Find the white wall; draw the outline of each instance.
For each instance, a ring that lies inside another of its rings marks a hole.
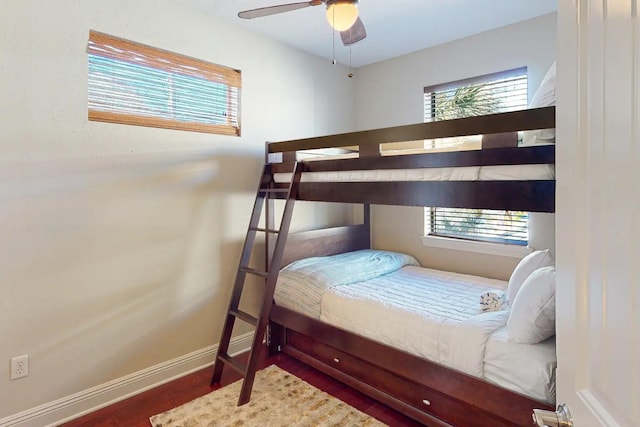
[[[423,89],[427,86],[524,66],[528,67],[529,83],[529,98],[533,95],[547,70],[555,59],[556,17],[554,13],[386,61],[359,68],[356,73],[356,124],[358,129],[370,129],[421,122],[423,118]],[[424,266],[503,279],[507,278],[517,262],[516,258],[483,255],[466,252],[423,247],[419,239],[423,232],[423,208],[376,206],[373,210],[373,243],[376,248],[405,251],[417,257]],[[536,214],[532,219],[533,224],[530,245],[535,248],[548,248],[554,245],[554,220],[552,214]]]
[[[0,418],[50,402],[217,343],[262,163],[264,140],[280,140],[353,130],[353,80],[345,77],[347,69],[228,25],[171,0],[1,0],[0,9],[0,288]],[[240,138],[87,121],[87,37],[92,29],[242,70],[242,134]],[[8,358],[25,353],[30,354],[30,376],[9,382]],[[347,216],[346,211],[304,207],[310,222],[336,222]]]

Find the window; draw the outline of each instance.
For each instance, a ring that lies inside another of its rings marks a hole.
[[[526,67],[507,71],[425,88],[424,93],[424,114],[425,122],[458,118],[518,110],[527,108],[527,72]],[[520,212],[491,210],[430,207],[425,209],[425,234],[434,236],[526,246],[528,242],[528,213]],[[451,138],[424,141],[427,148],[456,149],[481,149],[481,136],[475,137]]]
[[[194,131],[239,136],[239,96],[241,85],[241,75],[240,71],[100,33],[91,30],[88,47],[88,108],[89,120]]]
[[[528,245],[528,216],[527,212],[495,210],[474,209],[440,208],[427,208],[430,225],[430,234],[445,237],[452,237],[473,240],[521,245]]]

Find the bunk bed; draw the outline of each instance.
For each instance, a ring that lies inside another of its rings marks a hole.
[[[295,200],[354,203],[363,205],[363,222],[359,224],[288,234],[282,257],[281,266],[310,257],[329,256],[370,249],[370,205],[375,204],[519,210],[533,212],[555,212],[554,145],[514,146],[465,151],[390,155],[384,155],[381,145],[387,143],[475,135],[495,135],[555,127],[555,107],[547,107],[499,114],[365,131],[266,144],[273,188],[285,187],[293,164],[304,150],[346,148],[357,153],[356,157],[312,159],[298,162],[302,173]],[[277,294],[270,311],[268,343],[271,354],[284,352],[428,426],[516,426],[530,424],[532,408],[552,409],[553,401],[528,396],[386,344],[383,340],[369,338],[323,321],[313,316],[279,303]],[[378,178],[370,179],[365,175],[372,170]]]

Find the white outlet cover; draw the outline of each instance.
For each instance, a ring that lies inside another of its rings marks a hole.
[[[10,379],[13,380],[28,376],[29,372],[29,368],[28,364],[29,360],[28,358],[28,354],[23,354],[25,355],[18,356],[11,358],[11,372]]]

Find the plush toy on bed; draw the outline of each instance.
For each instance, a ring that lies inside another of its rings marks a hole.
[[[507,295],[505,291],[496,289],[483,293],[480,298],[480,302],[481,308],[483,312],[498,311],[502,309],[506,305],[507,301]]]

